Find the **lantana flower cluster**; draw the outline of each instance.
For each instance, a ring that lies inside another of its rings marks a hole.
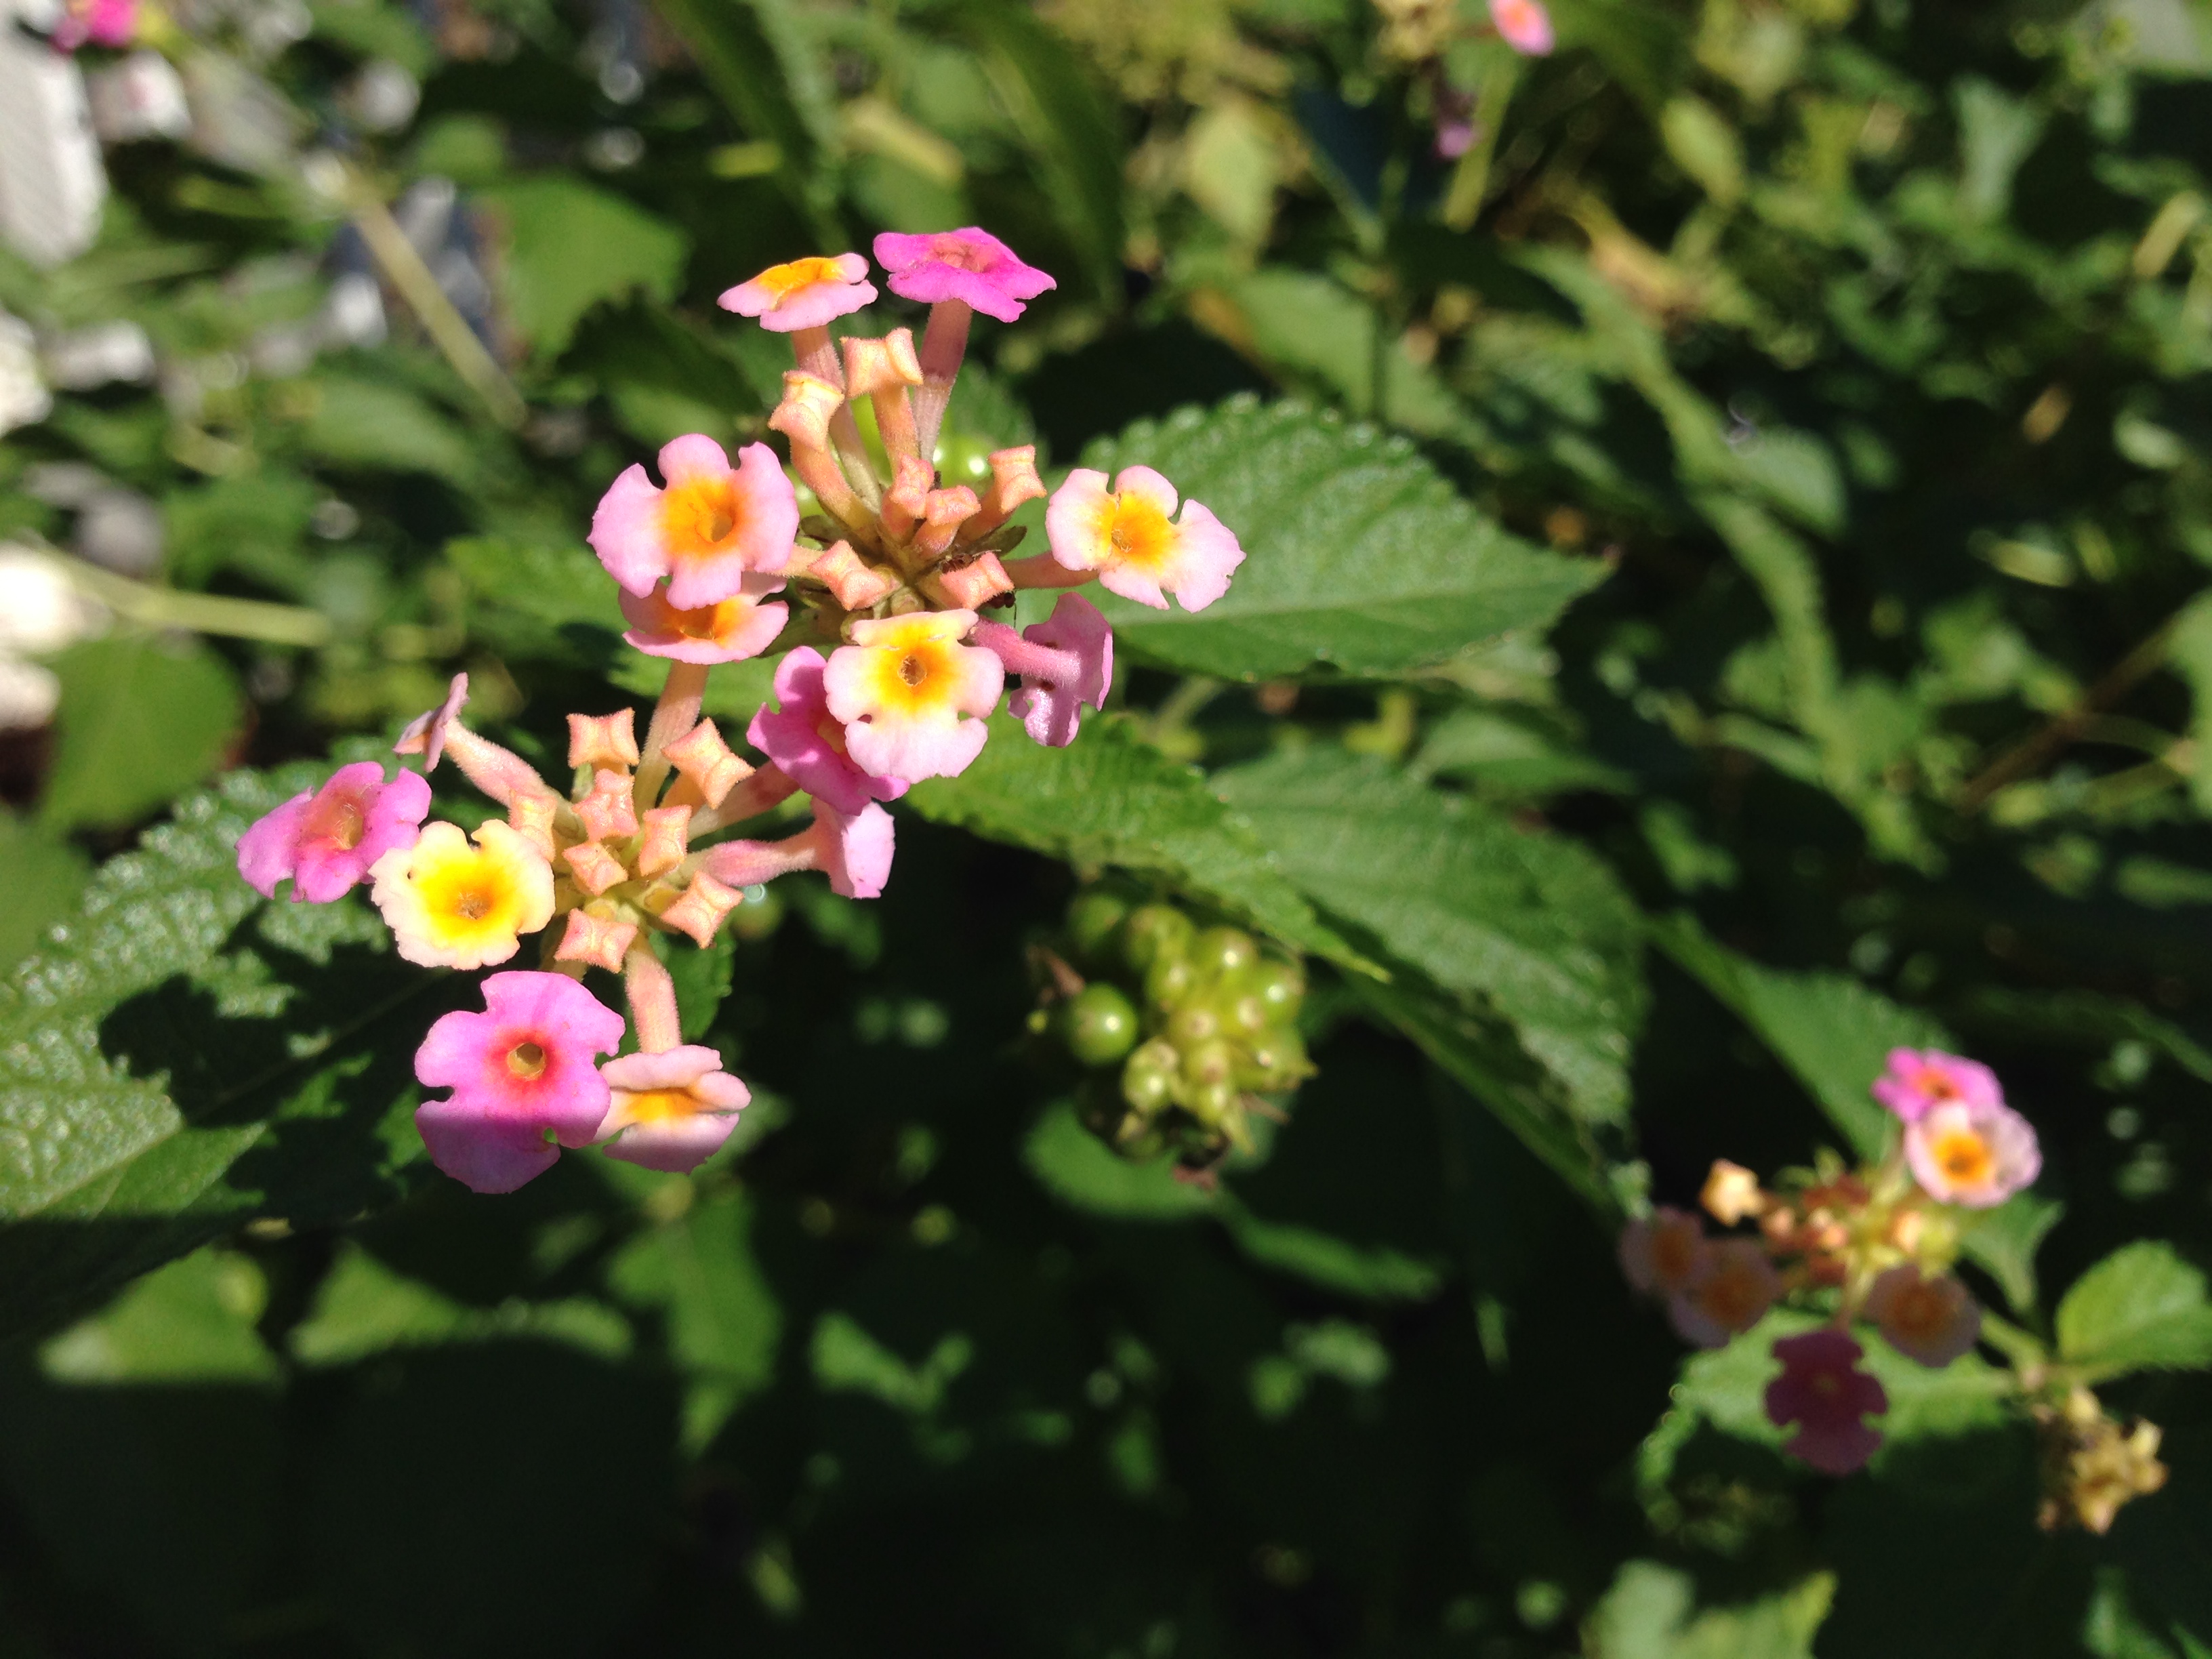
[[[797,361],[769,427],[788,441],[788,465],[763,441],[729,453],[708,434],[682,436],[615,479],[597,507],[587,540],[619,591],[629,646],[668,662],[666,683],[641,739],[634,710],[569,714],[567,789],[465,725],[466,675],[394,744],[421,771],[353,763],[253,824],[238,847],[240,875],[263,894],[327,903],[365,882],[406,961],[459,970],[503,966],[539,934],[538,964],[488,976],[483,1010],[438,1020],[416,1057],[419,1081],[451,1092],[419,1108],[416,1124],[436,1165],[479,1192],[510,1191],[551,1166],[562,1148],[603,1143],[611,1155],[663,1170],[692,1169],[726,1140],[750,1094],[713,1048],[684,1042],[674,984],[653,936],[679,934],[704,948],[745,897],[785,873],[817,869],[846,897],[875,898],[890,878],[896,831],[884,806],[922,779],[959,775],[978,757],[1001,696],[1034,741],[1064,747],[1112,685],[1112,630],[1095,605],[1063,592],[1048,619],[1018,631],[981,613],[1011,605],[1017,588],[1070,589],[1094,581],[1141,604],[1200,610],[1224,594],[1243,554],[1233,533],[1152,469],[1073,470],[1047,504],[1048,552],[1014,560],[1016,509],[1047,495],[1030,446],[993,453],[987,489],[943,484],[932,461],[975,312],[1010,323],[1054,282],[985,231],[878,238],[891,293],[931,305],[925,333],[832,339],[830,323],[877,301],[867,262],[855,252],[780,264],[726,292],[722,305],[791,338]],[[740,754],[702,708],[710,666],[778,652],[773,696],[742,734],[761,761]],[[431,820],[428,775],[445,760],[505,812],[474,830]],[[811,822],[779,840],[727,834],[804,793]],[[628,1021],[582,982],[593,966],[623,976]],[[885,463],[878,468],[854,412],[867,406]]]
[[[1896,1119],[1899,1132],[1884,1158],[1854,1169],[1826,1152],[1811,1170],[1786,1172],[1770,1191],[1752,1170],[1723,1159],[1714,1163],[1700,1196],[1703,1210],[1723,1228],[1751,1230],[1711,1236],[1697,1213],[1662,1205],[1625,1229],[1619,1243],[1622,1269],[1635,1288],[1662,1301],[1676,1333],[1698,1347],[1718,1348],[1757,1327],[1777,1304],[1790,1303],[1825,1316],[1820,1327],[1773,1340],[1771,1352],[1781,1368],[1762,1395],[1766,1418],[1790,1433],[1784,1449],[1820,1472],[1842,1476],[1865,1466],[1884,1439],[1874,1423],[1891,1408],[1887,1389],[1865,1366],[1864,1326],[1909,1361],[1935,1370],[1956,1363],[1997,1326],[1954,1271],[1965,1224],[2032,1186],[2041,1169],[2034,1128],[2005,1102],[1998,1078],[1984,1064],[1941,1051],[1895,1048],[1870,1093]],[[2074,1387],[2029,1407],[2046,1441],[2050,1492],[2040,1517],[2048,1528],[2069,1519],[2101,1533],[2125,1499],[2163,1482],[2153,1425],[2124,1436],[2087,1389]],[[2032,1365],[2017,1377],[2023,1393],[2039,1394],[2045,1381]]]

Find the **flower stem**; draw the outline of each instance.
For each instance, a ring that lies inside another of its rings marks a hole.
[[[964,356],[972,315],[971,307],[963,301],[945,300],[933,305],[919,358],[925,380],[914,399],[918,453],[926,462],[932,461],[955,380]]]
[[[698,722],[708,674],[708,665],[672,659],[662,693],[653,712],[633,787],[633,798],[641,809],[654,805],[672,766],[665,754],[666,747],[694,729]]]

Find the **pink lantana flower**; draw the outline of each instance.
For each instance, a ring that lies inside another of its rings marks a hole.
[[[1067,746],[1077,735],[1081,705],[1101,709],[1112,684],[1114,635],[1103,614],[1079,594],[1062,594],[1048,620],[1028,627],[1019,635],[1003,624],[982,622],[975,629],[975,641],[997,654],[1006,672],[1021,674],[1022,685],[1009,700],[1009,708],[1036,742],[1051,746]]]
[[[1002,322],[1012,323],[1023,314],[1027,301],[1057,286],[1053,276],[1023,262],[1006,244],[980,228],[918,235],[884,232],[874,240],[875,260],[886,270],[891,292],[925,304],[955,300]]]
[[[1785,1443],[1785,1449],[1821,1473],[1843,1476],[1862,1468],[1881,1444],[1882,1437],[1861,1419],[1888,1410],[1887,1395],[1878,1380],[1857,1368],[1863,1352],[1857,1342],[1840,1330],[1824,1328],[1775,1341],[1772,1352],[1784,1369],[1765,1390],[1764,1405],[1767,1418],[1778,1426],[1798,1425],[1798,1432]]]
[[[1905,1127],[1904,1148],[1908,1165],[1922,1188],[1938,1201],[1978,1208],[1993,1207],[2033,1183],[2040,1170],[2040,1151],[2034,1130],[2017,1112],[1992,1101],[1966,1101],[1939,1104]]]
[[[1889,1268],[1875,1279],[1868,1293],[1863,1310],[1891,1346],[1929,1369],[1942,1369],[1973,1347],[1981,1328],[1981,1310],[1959,1279],[1948,1273],[1924,1278],[1917,1266],[1909,1263]]]
[[[1525,56],[1547,56],[1555,47],[1555,33],[1547,10],[1540,0],[1489,0],[1489,13],[1500,37],[1516,52]]]
[[[1623,1273],[1636,1289],[1651,1296],[1671,1297],[1687,1287],[1706,1268],[1712,1248],[1697,1216],[1670,1206],[1659,1206],[1649,1218],[1632,1221],[1623,1231],[1617,1248]]]
[[[903,779],[871,775],[852,761],[847,747],[844,728],[830,712],[823,684],[825,660],[812,647],[799,647],[788,653],[778,665],[773,684],[778,708],[761,707],[748,727],[747,738],[805,791],[848,815],[860,813],[871,800],[892,800],[904,794],[909,786]]]
[[[625,1023],[574,980],[556,973],[515,971],[491,975],[482,982],[485,1012],[447,1012],[434,1024],[416,1056],[416,1074],[423,1086],[451,1088],[449,1097],[423,1102],[416,1113],[416,1126],[436,1166],[478,1193],[511,1192],[553,1165],[560,1146],[580,1147],[593,1141],[607,1113],[611,1091],[594,1065],[595,1056],[616,1052]]]
[[[1668,1299],[1669,1320],[1684,1340],[1705,1349],[1724,1346],[1730,1338],[1755,1326],[1778,1297],[1783,1287],[1780,1277],[1759,1244],[1748,1239],[1726,1239],[1712,1244],[1702,1267]]]
[[[1235,535],[1206,508],[1195,501],[1183,503],[1181,522],[1174,521],[1179,497],[1172,483],[1153,469],[1139,465],[1123,469],[1108,489],[1106,474],[1095,469],[1075,468],[1052,497],[1046,514],[1051,557],[1070,571],[1095,571],[1108,591],[1155,608],[1166,609],[1169,592],[1190,612],[1202,610],[1222,597],[1245,556]]]
[[[662,579],[667,580],[666,603],[682,611],[710,606],[740,594],[748,573],[781,571],[790,558],[799,520],[795,492],[772,450],[759,442],[744,447],[733,468],[720,445],[702,434],[672,440],[658,454],[665,487],[654,486],[642,465],[633,465],[617,477],[599,504],[587,539],[605,566],[622,586],[638,598],[650,597]]]
[[[874,302],[878,291],[867,279],[867,261],[855,252],[833,257],[808,257],[773,266],[746,282],[726,290],[718,299],[720,307],[758,320],[763,328],[781,333],[820,327]]]
[[[365,761],[340,768],[319,791],[302,792],[261,818],[241,836],[237,850],[239,872],[253,889],[273,899],[278,882],[291,878],[294,900],[327,903],[343,896],[366,878],[372,865],[386,853],[413,846],[430,804],[431,792],[422,775],[404,769],[387,785],[380,764]]]
[[[741,890],[800,871],[819,869],[828,875],[833,890],[843,896],[865,899],[879,896],[888,879],[895,852],[895,822],[880,805],[868,801],[858,813],[846,814],[819,797],[813,803],[813,825],[801,833],[776,842],[742,840],[726,841],[709,849],[704,861],[705,872],[726,887]]]
[[[850,758],[866,773],[912,781],[958,775],[980,754],[988,734],[983,718],[993,711],[1003,690],[1004,669],[992,652],[960,644],[976,623],[975,612],[955,609],[849,623],[852,643],[836,651],[824,667],[823,685],[830,713],[843,725]]]
[[[695,1169],[727,1140],[750,1096],[744,1082],[724,1071],[714,1048],[686,1044],[656,1053],[635,1053],[605,1063],[599,1073],[611,1091],[611,1103],[599,1130],[608,1155],[651,1170],[681,1173]]]
[[[1886,1073],[1870,1086],[1875,1098],[1905,1122],[1914,1122],[1937,1106],[1955,1102],[1986,1104],[2002,1104],[2002,1089],[1993,1072],[1978,1062],[1936,1050],[1918,1050],[1899,1048],[1888,1052]]]
[[[788,621],[788,607],[782,604],[762,604],[762,599],[785,586],[781,574],[745,572],[738,592],[716,603],[685,611],[669,604],[664,587],[641,597],[622,589],[617,598],[630,629],[623,636],[633,647],[651,655],[700,665],[745,660],[769,648]]]
[[[51,41],[58,49],[70,52],[88,43],[111,48],[127,46],[137,36],[138,18],[137,0],[72,0],[51,33]]]

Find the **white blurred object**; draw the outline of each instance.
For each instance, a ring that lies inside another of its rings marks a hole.
[[[0,434],[43,419],[52,410],[53,402],[41,375],[34,336],[27,324],[0,310]]]
[[[359,126],[368,131],[384,133],[397,131],[409,125],[419,106],[422,91],[415,77],[400,64],[387,59],[376,59],[362,66],[341,94],[341,103]]]
[[[165,546],[165,526],[160,510],[148,495],[121,486],[110,486],[95,492],[80,508],[72,544],[76,552],[88,562],[137,580],[151,576],[160,568]]]
[[[141,325],[127,320],[114,320],[64,332],[50,337],[40,354],[46,374],[52,386],[71,391],[86,390],[117,382],[141,384],[152,380],[155,371],[155,358],[151,341]]]
[[[49,723],[59,704],[60,687],[57,677],[45,667],[0,653],[0,730],[35,729]]]
[[[155,138],[182,139],[191,131],[191,118],[183,81],[169,61],[156,52],[141,49],[120,63],[93,73],[87,81],[92,125],[104,143],[116,144]]]
[[[0,544],[0,653],[46,655],[106,631],[106,612],[80,592],[58,560],[37,549],[16,544]]]
[[[88,111],[83,78],[76,60],[28,36],[16,26],[18,17],[28,15],[21,0],[0,0],[0,238],[34,264],[49,267],[64,263],[88,247],[97,234],[107,185]]]
[[[374,277],[362,272],[349,272],[335,278],[316,324],[323,345],[334,348],[371,347],[382,343],[387,334],[387,319],[380,289]]]

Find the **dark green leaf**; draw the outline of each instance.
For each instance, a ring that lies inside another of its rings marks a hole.
[[[240,722],[243,705],[234,678],[224,662],[205,646],[142,638],[117,638],[80,644],[56,660],[63,696],[57,718],[61,739],[40,806],[40,823],[45,828],[115,827],[140,818],[213,770]]]
[[[483,198],[504,216],[509,238],[502,272],[509,319],[538,352],[553,357],[565,349],[584,316],[596,305],[640,291],[664,303],[675,297],[688,250],[688,240],[679,228],[618,197],[573,179],[550,176],[499,185],[483,193]]]

